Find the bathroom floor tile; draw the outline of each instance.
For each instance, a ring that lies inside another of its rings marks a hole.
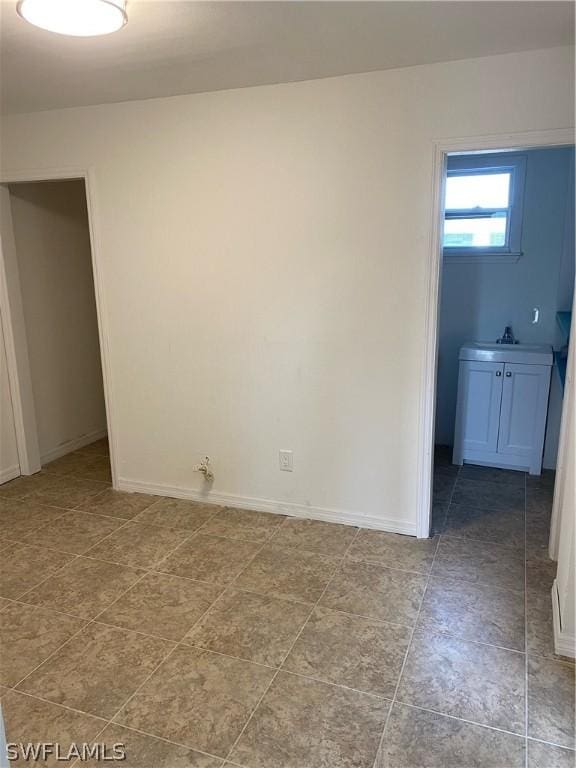
[[[335,570],[337,561],[334,557],[306,551],[268,545],[267,544],[241,574],[236,583],[239,588],[273,596],[305,602],[315,602],[319,599]]]
[[[393,697],[410,637],[411,631],[408,627],[381,622],[357,616],[349,615],[322,608],[316,608],[296,642],[284,664],[283,669],[332,683],[383,696],[389,698]]]
[[[122,520],[98,516],[80,512],[66,512],[54,521],[40,527],[33,533],[27,536],[26,543],[45,546],[54,549],[75,554],[82,554],[124,524]]]
[[[8,551],[3,552],[0,561],[0,595],[5,598],[17,599],[29,590],[44,581],[50,574],[54,573],[68,563],[75,559],[75,555],[58,552],[54,550],[25,545],[15,545]]]
[[[190,537],[189,532],[142,524],[131,521],[86,552],[87,556],[134,567],[153,568],[158,567],[162,560]]]
[[[528,484],[526,492],[526,507],[527,513],[534,515],[550,515],[552,510],[554,493],[554,486],[544,485],[535,486]]]
[[[480,482],[485,482],[499,484],[501,483],[508,484],[524,489],[526,481],[526,473],[522,471],[510,470],[503,469],[470,464],[464,464],[460,471],[459,478],[463,480],[470,480]]]
[[[119,763],[124,768],[221,768],[223,762],[218,758],[209,756],[205,754],[155,738],[115,724],[109,724],[97,741],[111,745],[116,744],[124,744],[126,758]],[[103,762],[96,760],[89,760],[81,764],[87,768],[102,768]]]
[[[528,557],[526,561],[526,579],[527,595],[528,603],[535,596],[545,596],[549,597],[557,571],[557,562],[549,559],[535,558]]]
[[[485,586],[463,581],[433,577],[429,582],[422,605],[418,626],[433,631],[448,633],[463,638],[523,651],[525,647],[525,614],[524,597],[522,593]]]
[[[318,768],[372,768],[390,704],[386,700],[316,681],[280,672],[261,702],[231,755],[231,761],[254,768],[302,768],[306,766]]]
[[[528,761],[527,768],[573,768],[576,763],[576,754],[571,750],[534,741],[528,739],[527,745],[528,751]]]
[[[459,580],[463,580],[494,587],[519,591],[524,591],[525,573],[523,554],[515,549],[501,546],[496,544],[453,537],[442,537],[436,556],[432,571],[433,575]]]
[[[463,768],[525,768],[525,750],[523,738],[480,726],[470,724],[454,718],[409,707],[395,703],[387,725],[383,744],[374,768]]]
[[[0,683],[9,686],[14,686],[84,626],[84,622],[78,619],[46,611],[40,608],[14,603],[0,613]]]
[[[228,538],[262,543],[270,539],[284,520],[284,516],[250,510],[227,507],[219,510],[202,528],[202,534],[220,536]]]
[[[449,536],[476,539],[521,549],[523,551],[525,543],[525,519],[524,512],[519,512],[496,510],[486,510],[475,507],[463,506],[452,504],[449,509],[444,533]]]
[[[337,524],[320,521],[289,517],[283,523],[274,536],[273,545],[282,546],[329,555],[339,556],[344,554],[356,535],[357,529],[351,526]]]
[[[397,694],[398,701],[520,734],[524,734],[525,659],[524,654],[458,639],[452,636],[417,630],[411,644]]]
[[[449,504],[447,502],[433,502],[432,506],[431,535],[432,536],[444,533]]]
[[[427,577],[423,575],[395,570],[368,563],[349,561],[342,564],[319,603],[325,607],[380,620],[407,625],[411,625],[415,622],[426,584]]]
[[[257,543],[233,540],[198,534],[176,550],[159,566],[159,570],[179,576],[212,583],[225,585],[231,582],[250,561],[261,546]]]
[[[182,639],[186,633],[205,613],[223,590],[219,587],[164,574],[149,573],[112,604],[98,619],[102,622],[175,641]]]
[[[525,508],[525,489],[514,484],[504,483],[488,483],[462,479],[459,475],[452,498],[452,503],[465,506],[476,507],[483,509],[501,509],[505,511],[514,511],[523,512]]]
[[[551,521],[551,511],[544,512],[527,510],[526,517],[526,542],[528,557],[545,560],[549,559],[548,551]]]
[[[102,625],[92,624],[87,626],[36,670],[18,687],[22,690],[64,706],[109,719],[144,681],[174,646],[166,641]]]
[[[348,558],[370,562],[393,568],[424,573],[429,572],[438,544],[438,537],[427,539],[418,539],[409,536],[372,530],[361,530],[349,551]]]
[[[214,516],[220,507],[210,504],[205,504],[181,499],[159,498],[156,502],[138,514],[135,522],[191,531],[195,531]]]
[[[457,478],[457,473],[448,473],[441,471],[435,471],[433,478],[433,502],[449,503],[451,500]]]
[[[132,519],[142,511],[150,506],[158,500],[157,496],[134,493],[128,493],[107,489],[95,496],[89,498],[82,502],[77,508],[82,511],[100,515],[124,519]]]
[[[279,666],[282,662],[310,614],[310,606],[269,596],[239,591],[231,589],[216,602],[211,609],[185,637],[184,642],[224,654],[271,666]]]
[[[451,463],[451,453],[450,458],[447,463],[434,463],[434,475],[445,475],[453,477],[457,477],[460,471],[460,467]]]
[[[28,593],[22,598],[25,602],[88,619],[94,618],[140,578],[144,572],[130,567],[79,557]]]
[[[68,760],[64,759],[66,755],[73,754],[73,746],[92,743],[104,726],[105,721],[87,714],[79,713],[16,691],[12,691],[1,700],[5,724],[7,741],[17,744],[38,744],[57,745],[61,755],[51,755],[45,763],[25,761],[21,752],[19,757],[25,765],[41,765],[47,768],[56,768],[56,766],[70,766],[75,761],[74,757]],[[21,762],[15,761],[17,765]]]
[[[528,660],[528,736],[574,749],[575,745],[574,731],[575,713],[574,703],[575,675],[574,665],[542,658],[530,656]]]
[[[245,725],[251,713],[273,677],[274,670],[242,660],[235,659],[196,648],[179,646],[118,714],[114,721],[219,757],[225,757]]]
[[[529,653],[536,654],[552,658],[555,657],[552,602],[552,595],[549,593],[534,596],[527,601],[526,612],[527,610],[527,647]]]

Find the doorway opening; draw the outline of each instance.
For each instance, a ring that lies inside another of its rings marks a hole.
[[[0,495],[15,499],[33,497],[43,503],[69,507],[107,489],[112,480],[108,442],[108,424],[97,309],[90,224],[85,181],[82,177],[69,179],[9,182],[0,185],[3,271],[1,352],[5,364],[0,382],[3,434],[0,476]]]
[[[544,657],[559,653],[554,631],[554,592],[557,576],[559,524],[557,517],[566,476],[564,459],[568,416],[567,373],[575,279],[574,236],[574,145],[555,140],[511,149],[504,143],[501,150],[491,141],[484,150],[438,149],[442,164],[438,204],[437,242],[439,254],[437,320],[435,327],[433,400],[432,500],[428,531],[441,539],[437,557],[446,561],[446,574],[462,581],[462,600],[466,602],[466,588],[511,605],[518,594],[518,644],[525,638],[527,651]]]

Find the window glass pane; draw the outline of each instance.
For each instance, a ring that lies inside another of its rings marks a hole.
[[[509,204],[509,199],[511,172],[459,175],[447,177],[445,207],[452,210],[463,209],[470,209],[478,207],[485,208],[507,208]]]
[[[449,219],[445,220],[443,245],[447,247],[461,247],[465,248],[478,247],[502,247],[506,245],[506,234],[507,216],[503,214],[485,218],[469,218]]]

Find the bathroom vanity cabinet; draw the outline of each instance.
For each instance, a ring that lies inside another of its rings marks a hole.
[[[454,464],[470,463],[496,467],[526,470],[535,476],[541,473],[551,370],[553,359],[552,347],[545,345],[503,345],[472,342],[460,348],[458,392],[453,459]]]

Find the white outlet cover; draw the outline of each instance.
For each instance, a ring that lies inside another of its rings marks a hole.
[[[287,450],[281,449],[279,452],[279,466],[281,471],[286,471],[293,472],[293,454],[292,450]]]

